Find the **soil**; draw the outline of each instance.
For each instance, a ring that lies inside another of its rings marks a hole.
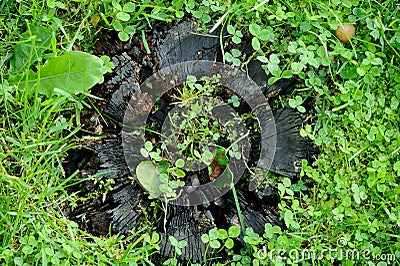
[[[173,257],[175,253],[168,240],[168,236],[175,236],[178,240],[185,239],[189,243],[178,258],[185,261],[197,262],[202,260],[207,250],[207,256],[212,256],[199,237],[214,227],[227,228],[232,225],[240,225],[231,191],[215,202],[192,207],[169,206],[166,221],[166,232],[164,232],[164,213],[157,207],[150,207],[152,202],[139,184],[129,179],[131,175],[125,161],[121,144],[121,124],[128,101],[137,90],[141,82],[160,69],[175,63],[191,60],[208,60],[221,61],[218,38],[193,33],[196,27],[196,22],[188,20],[170,24],[160,23],[153,26],[152,35],[146,36],[152,54],[147,54],[140,35],[134,37],[126,43],[120,42],[116,34],[111,32],[100,37],[93,51],[96,56],[109,55],[115,66],[114,71],[106,75],[104,83],[93,88],[90,93],[104,100],[90,100],[95,108],[84,110],[81,120],[83,129],[80,133],[83,139],[80,149],[72,150],[66,159],[64,165],[67,177],[78,170],[77,179],[83,181],[70,187],[70,193],[76,193],[78,197],[84,198],[91,194],[91,198],[77,201],[75,206],[70,206],[66,211],[70,218],[78,223],[83,230],[98,236],[111,233],[127,234],[131,230],[145,222],[149,222],[156,225],[158,231],[164,236],[160,246],[160,256]],[[274,110],[279,148],[270,170],[280,175],[296,179],[299,175],[301,158],[310,159],[310,143],[305,139],[300,137],[299,132],[305,118],[294,110],[285,108]],[[251,226],[255,232],[263,234],[264,224],[268,222],[274,225],[284,226],[280,220],[277,205],[279,199],[278,194],[267,187],[261,191],[250,192],[245,188],[247,184],[241,182],[237,190],[246,228]],[[270,101],[279,94],[290,92],[294,88],[295,80],[283,80],[272,86],[267,85],[268,78],[257,60],[250,60],[248,67],[249,75],[260,87]],[[258,157],[259,135],[252,134],[252,155],[251,162],[254,166]],[[104,191],[107,180],[113,180],[112,189],[105,196],[97,191]],[[243,62],[250,56],[251,46],[239,47],[244,55]],[[83,180],[92,175],[98,175],[97,182]],[[199,172],[198,180],[188,180],[187,182],[206,182]],[[234,246],[241,247],[243,243],[242,239]],[[153,119],[161,119],[153,112]],[[248,125],[254,125],[254,121],[248,121]],[[100,110],[100,116],[95,110]],[[215,167],[215,171],[222,170]],[[219,32],[214,33],[217,37]]]

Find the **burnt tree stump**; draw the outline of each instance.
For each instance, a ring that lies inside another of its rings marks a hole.
[[[140,42],[137,38],[131,45],[121,45],[121,49],[113,52],[111,59],[115,66],[114,72],[106,77],[105,81],[96,91],[103,91],[109,100],[103,112],[118,123],[122,123],[126,109],[130,100],[138,91],[139,85],[145,78],[141,69],[143,62],[154,72],[158,69],[164,68],[176,63],[192,60],[207,60],[216,61],[222,58],[219,47],[219,29],[211,35],[197,33],[195,30],[198,25],[193,20],[180,22],[171,29],[155,28],[151,45],[153,59],[137,48]],[[126,234],[137,226],[144,209],[149,208],[151,202],[142,187],[130,178],[131,174],[126,163],[122,146],[121,134],[113,138],[108,138],[91,147],[92,151],[88,158],[96,163],[88,164],[82,163],[73,167],[84,171],[96,167],[96,174],[101,174],[102,178],[114,180],[113,190],[109,194],[105,202],[97,200],[80,205],[69,214],[75,221],[85,213],[91,222],[85,229],[98,234],[106,234],[110,224],[113,233]],[[211,256],[211,252],[201,240],[201,236],[215,226],[228,228],[231,224],[241,227],[231,191],[216,202],[193,207],[169,205],[166,220],[166,232],[163,231],[163,216],[154,221],[163,237],[160,247],[161,256],[172,257],[176,254],[168,239],[170,235],[179,240],[186,240],[188,244],[178,258],[184,261],[201,262],[205,256]],[[309,143],[299,135],[303,120],[302,116],[293,109],[285,108],[274,111],[277,136],[276,153],[270,171],[291,178],[298,177],[302,160],[309,157],[308,150]],[[245,225],[252,228],[257,233],[262,234],[266,223],[283,227],[276,202],[272,202],[269,198],[247,190],[238,186],[237,191]],[[250,60],[248,66],[248,74],[262,89],[266,96],[291,91],[293,87],[293,80],[283,80],[272,86],[267,85],[268,78],[258,61]],[[251,47],[247,45],[241,48],[243,54],[249,54]],[[101,221],[107,225],[99,226],[97,221]]]

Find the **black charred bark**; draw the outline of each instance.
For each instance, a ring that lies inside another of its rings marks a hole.
[[[301,170],[301,160],[309,158],[308,148],[309,144],[306,138],[301,137],[299,132],[302,127],[303,120],[300,113],[294,109],[288,108],[276,110],[274,113],[274,118],[275,120],[277,137],[275,154],[273,162],[269,171],[291,178],[298,177]]]
[[[197,22],[190,20],[181,23],[166,32],[156,32],[154,38],[155,54],[158,59],[160,69],[170,66],[177,63],[195,60],[207,60],[216,61],[219,44],[219,32],[218,30],[211,34],[207,34],[196,32],[196,28],[199,26]]]

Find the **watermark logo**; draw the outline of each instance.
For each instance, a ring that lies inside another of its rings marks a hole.
[[[369,249],[360,250],[355,248],[350,247],[346,238],[342,237],[337,239],[336,247],[332,248],[324,248],[320,250],[310,249],[272,249],[268,250],[266,246],[258,250],[257,257],[261,260],[269,260],[273,261],[277,259],[283,261],[289,260],[295,263],[298,263],[304,261],[315,261],[325,259],[337,261],[347,260],[360,261],[384,261],[388,263],[394,262],[396,258],[396,254],[386,254],[388,253],[375,254]]]
[[[134,93],[127,107],[124,118],[122,134],[124,155],[128,166],[133,176],[138,165],[145,159],[140,152],[145,143],[145,130],[147,118],[156,102],[162,95],[186,82],[188,76],[193,76],[199,79],[206,77],[220,76],[220,85],[230,89],[246,102],[250,106],[252,113],[256,116],[261,132],[261,149],[257,167],[268,169],[271,165],[274,157],[276,144],[276,131],[274,117],[265,97],[256,83],[240,70],[225,64],[209,61],[189,61],[170,66],[161,70],[150,77],[142,83],[139,90]],[[226,129],[235,130],[238,135],[237,144],[242,154],[240,158],[231,157],[227,168],[219,177],[205,184],[189,186],[177,187],[177,197],[169,203],[185,206],[193,206],[208,203],[217,199],[229,191],[232,185],[238,182],[246,168],[250,150],[250,142],[248,136],[244,133],[246,129],[241,121],[235,120],[233,114],[235,110],[228,105],[220,105],[216,104],[213,110],[213,116],[224,124],[229,120],[233,121],[235,126]],[[161,135],[173,135],[169,125],[170,121],[167,117],[162,127]],[[200,170],[201,162],[186,164],[186,170]],[[249,190],[254,190],[258,185],[259,180],[253,180],[250,184]],[[184,108],[174,108],[173,113],[180,112],[183,117],[186,112]],[[203,104],[213,102],[212,99],[203,98]],[[210,150],[215,145],[210,144]],[[172,161],[178,158],[172,156]]]
[[[337,246],[342,248],[346,246],[347,246],[348,243],[347,242],[346,238],[342,237],[340,238],[338,238],[337,242]]]

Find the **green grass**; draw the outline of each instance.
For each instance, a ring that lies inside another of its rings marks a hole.
[[[157,240],[151,238],[146,227],[126,238],[114,236],[94,237],[79,229],[77,224],[67,219],[63,212],[72,199],[66,192],[67,186],[79,182],[75,173],[71,176],[65,176],[61,163],[67,151],[74,147],[77,140],[76,133],[81,129],[76,123],[76,104],[83,106],[85,97],[72,98],[68,93],[54,95],[50,98],[45,97],[37,92],[32,94],[9,85],[8,64],[1,64],[0,114],[0,198],[0,264],[5,265],[87,265],[134,264],[148,258],[155,250]],[[1,7],[1,49],[2,63],[7,61],[15,45],[27,43],[22,34],[33,27],[40,25],[46,26],[51,25],[55,28],[49,47],[36,46],[34,41],[26,59],[28,66],[36,62],[41,62],[57,53],[62,52],[61,48],[74,43],[74,37],[68,31],[79,30],[82,24],[79,20],[84,18],[68,13],[52,23],[48,23],[44,17],[54,11],[46,5],[46,1],[32,1],[18,3],[2,2]],[[66,41],[60,43],[63,33]],[[66,11],[60,9],[60,14]]]
[[[251,253],[232,254],[225,260],[239,264],[305,264],[330,265],[334,262],[344,265],[376,265],[397,264],[400,259],[400,209],[399,205],[400,147],[399,121],[400,85],[399,57],[400,53],[400,8],[396,0],[378,1],[365,0],[323,1],[204,1],[200,2],[175,0],[170,4],[166,1],[137,1],[134,9],[129,5],[122,10],[127,1],[50,1],[28,0],[23,1],[4,1],[0,3],[0,75],[0,264],[9,265],[54,265],[122,265],[151,259],[157,248],[157,236],[150,237],[152,230],[146,227],[126,238],[109,235],[99,238],[82,231],[63,214],[64,207],[74,200],[66,192],[67,185],[79,181],[75,175],[65,177],[62,165],[63,158],[76,142],[79,128],[76,103],[84,105],[85,98],[58,94],[49,98],[37,93],[29,93],[10,85],[9,60],[17,44],[30,44],[32,48],[26,58],[27,67],[20,72],[42,65],[48,59],[61,54],[75,45],[88,53],[99,33],[107,34],[109,29],[117,30],[121,39],[132,36],[132,29],[148,32],[147,22],[179,19],[184,12],[197,18],[203,23],[220,24],[228,28],[229,38],[221,44],[226,60],[246,69],[246,62],[240,62],[240,55],[229,47],[250,40],[254,49],[253,57],[261,61],[271,76],[270,84],[281,78],[295,77],[303,82],[289,97],[281,98],[281,103],[304,111],[305,100],[313,100],[310,117],[313,122],[300,133],[314,140],[320,151],[313,165],[303,164],[302,180],[313,181],[309,189],[285,179],[276,185],[282,200],[280,206],[282,217],[289,229],[281,231],[267,225],[263,237],[247,231],[245,240]],[[22,34],[36,26],[53,27],[49,43],[43,46]],[[356,26],[356,34],[350,43],[343,43],[334,36],[334,30],[348,20]],[[289,255],[306,250],[324,254],[321,259],[311,258],[299,262]],[[333,249],[344,252],[354,250],[361,252],[359,257],[334,258],[337,253],[326,254]],[[279,249],[287,251],[283,259],[276,256]],[[263,247],[268,247],[272,255],[263,256]],[[369,259],[361,256],[367,250]]]
[[[74,117],[67,118],[62,115],[72,113],[73,107],[66,97],[54,97],[43,101],[39,98],[29,99],[21,92],[9,90],[1,96],[1,103],[3,113],[0,120],[2,126],[1,135],[1,151],[0,156],[2,161],[0,183],[0,230],[1,234],[0,258],[1,264],[13,265],[32,264],[39,262],[44,265],[52,263],[56,265],[65,264],[99,264],[108,265],[116,262],[125,263],[143,260],[154,249],[154,245],[145,240],[146,231],[136,232],[126,240],[115,236],[110,236],[99,238],[91,236],[77,228],[77,224],[67,219],[63,212],[70,198],[66,191],[66,184],[76,183],[75,174],[69,177],[65,176],[62,167],[62,160],[67,151],[73,147],[74,135],[80,129],[74,125]]]

